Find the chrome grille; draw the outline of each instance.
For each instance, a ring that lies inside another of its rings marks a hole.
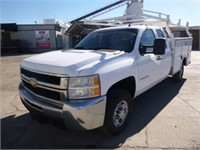
[[[22,74],[27,77],[37,79],[37,81],[39,81],[51,84],[60,85],[60,77],[45,75],[46,74],[41,74],[34,72],[29,71],[22,68],[21,69],[21,74]]]
[[[43,97],[58,101],[62,101],[61,100],[60,92],[54,91],[52,91],[38,87],[34,87],[29,84],[28,82],[22,81],[24,86],[29,90],[35,94]]]
[[[52,76],[48,75],[45,73],[44,74],[37,72],[31,71],[21,68],[21,76],[22,82],[25,88],[30,92],[36,96],[38,96],[46,99],[50,101],[60,102],[68,100],[67,99],[67,78],[64,78],[56,76]],[[34,84],[32,83],[35,82]]]

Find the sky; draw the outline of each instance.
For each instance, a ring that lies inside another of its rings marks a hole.
[[[115,0],[0,0],[0,23],[6,23],[29,24],[34,24],[35,22],[39,23],[43,23],[43,19],[57,19],[66,22],[68,22],[90,12],[117,1]],[[200,26],[200,0],[144,0],[144,9],[146,9],[161,12],[170,15],[172,21],[176,23],[178,22],[178,19],[181,19],[181,24],[185,26],[188,21],[190,26]],[[125,7],[122,7],[104,15],[105,17],[122,16],[125,10]]]

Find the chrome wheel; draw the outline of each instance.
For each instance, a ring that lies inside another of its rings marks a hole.
[[[128,92],[122,89],[114,89],[114,88],[110,90],[109,89],[108,96],[107,100],[108,99],[106,107],[106,112],[104,124],[103,129],[104,132],[112,136],[114,136],[120,134],[126,127],[127,126],[130,119],[132,107],[133,107],[132,102],[132,95]]]
[[[123,101],[120,102],[115,109],[113,116],[113,123],[115,127],[121,127],[124,123],[128,115],[128,110],[129,112],[128,108],[128,104],[127,102],[123,100]]]

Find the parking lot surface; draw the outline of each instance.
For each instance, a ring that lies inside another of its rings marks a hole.
[[[20,72],[19,74],[20,63],[22,59],[30,56],[31,55],[8,56],[0,58],[0,62],[1,66],[0,70],[1,74],[0,79],[0,97],[1,134],[1,149],[14,148],[38,149],[75,148],[79,148],[83,149],[87,148],[118,149],[149,149],[153,150],[172,149],[200,149],[200,51],[192,51],[192,62],[189,66],[185,67],[185,73],[182,81],[178,83],[175,83],[169,78],[154,87],[138,97],[134,99],[132,116],[129,125],[123,133],[115,137],[110,137],[104,134],[98,129],[82,132],[74,131],[64,128],[60,125],[46,121],[39,123],[31,118],[30,114],[22,104],[19,97],[18,90],[18,85],[20,82]]]

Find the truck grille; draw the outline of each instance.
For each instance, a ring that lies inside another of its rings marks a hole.
[[[24,81],[22,81],[24,86],[33,93],[37,95],[41,96],[45,98],[49,98],[49,99],[57,101],[61,101],[61,97],[60,92],[52,91],[45,89],[37,87],[34,87],[32,86],[28,83]]]
[[[22,74],[30,78],[34,78],[38,80],[36,81],[41,81],[47,83],[58,85],[60,85],[60,77],[45,75],[46,74],[41,74],[29,71],[22,68],[21,69],[21,74]]]
[[[60,77],[58,76],[54,76],[48,75],[44,73],[30,71],[23,68],[21,68],[21,76],[22,82],[25,88],[32,94],[36,96],[42,97],[48,101],[60,102],[68,100],[67,99],[67,88],[66,86],[67,82],[67,78]]]

